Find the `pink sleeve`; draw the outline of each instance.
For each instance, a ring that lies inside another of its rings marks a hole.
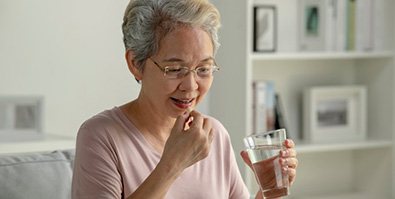
[[[230,193],[230,199],[246,199],[250,198],[250,195],[246,186],[243,180],[238,167],[237,164],[232,146],[230,149],[231,151],[230,156],[230,178],[232,183]]]
[[[230,137],[228,132],[225,128],[220,122],[216,121],[214,125],[218,125],[219,130],[223,132],[225,145],[224,143],[224,150],[227,157],[229,174],[229,184],[230,182],[229,188],[230,186],[229,195],[229,199],[249,199],[250,195],[248,190],[244,182],[237,164],[234,151],[232,146]]]
[[[112,146],[111,148],[111,137],[101,130],[98,129],[92,130],[86,126],[82,126],[78,133],[74,168],[72,186],[72,199],[107,199],[109,198],[118,199],[122,198],[122,180],[117,168],[117,156]]]

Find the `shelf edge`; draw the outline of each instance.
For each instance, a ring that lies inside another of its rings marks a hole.
[[[249,55],[251,59],[257,61],[267,61],[271,60],[275,61],[275,60],[279,61],[284,60],[309,60],[313,59],[313,60],[336,59],[356,59],[379,58],[393,58],[395,54],[391,51],[380,51],[376,52],[306,52],[274,53],[271,54],[267,53],[257,53],[255,52]]]
[[[366,141],[356,142],[344,143],[322,144],[302,144],[296,145],[296,151],[300,154],[310,153],[323,152],[339,151],[350,150],[361,150],[365,149],[386,148],[391,148],[392,146],[392,141],[382,140],[373,141]]]

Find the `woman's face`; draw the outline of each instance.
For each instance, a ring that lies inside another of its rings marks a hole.
[[[195,107],[203,98],[211,86],[213,80],[212,76],[204,78],[198,77],[194,72],[190,72],[184,77],[173,79],[164,76],[164,72],[159,69],[155,62],[162,68],[169,66],[184,66],[190,69],[194,69],[200,66],[214,63],[213,52],[213,47],[209,34],[198,28],[184,27],[180,27],[167,34],[159,43],[159,49],[157,54],[146,60],[145,68],[142,77],[141,97],[148,102],[151,107],[160,114],[167,116],[176,117],[187,110]]]

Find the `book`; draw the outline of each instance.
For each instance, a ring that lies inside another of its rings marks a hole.
[[[301,51],[322,51],[326,50],[327,43],[326,39],[328,30],[326,30],[327,26],[325,19],[327,14],[327,2],[322,0],[299,0],[299,13],[298,11],[299,18],[299,47]]]
[[[355,49],[358,51],[369,51],[373,49],[374,37],[373,39],[374,31],[373,23],[374,21],[374,14],[373,16],[374,5],[373,0],[357,0],[356,3],[356,8],[355,12],[356,18],[355,30],[356,28],[355,37],[355,46],[356,44]]]
[[[275,95],[275,104],[274,108],[275,112],[275,124],[274,128],[276,129],[280,129],[282,128],[287,129],[286,120],[285,116],[284,115],[284,110],[283,106],[282,101],[279,94],[277,92]],[[288,137],[290,137],[289,135]]]
[[[374,12],[377,2],[373,0],[299,0],[299,7],[299,46],[300,50],[305,51],[372,51],[375,47],[375,41],[380,39],[376,37],[375,18],[377,13]]]
[[[254,133],[260,132],[264,132],[275,129],[275,98],[274,83],[271,81],[259,80],[253,82],[253,129],[252,129]]]
[[[346,7],[347,1],[345,0],[336,0],[336,35],[337,33],[336,40],[336,50],[339,51],[344,51],[346,48],[346,26],[347,26],[346,22],[346,18],[347,12]]]
[[[347,13],[346,18],[347,16],[346,22],[347,26],[346,31],[346,50],[351,51],[355,50],[355,36],[356,32],[355,28],[356,24],[356,0],[347,0]]]
[[[337,30],[337,0],[325,0],[326,11],[325,14],[326,14],[324,22],[326,27],[324,28],[326,32],[325,33],[325,41],[326,50],[329,51],[336,51]]]

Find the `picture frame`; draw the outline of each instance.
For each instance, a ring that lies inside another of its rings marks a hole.
[[[258,5],[254,7],[254,29],[253,33],[254,33],[253,37],[254,39],[253,44],[253,48],[254,52],[275,52],[277,44],[277,13],[275,5]]]
[[[298,15],[299,21],[299,45],[301,51],[318,51],[326,49],[326,43],[325,39],[326,29],[325,31],[326,22],[325,18],[326,16],[325,1],[319,0],[299,0],[299,6]]]
[[[42,139],[43,135],[43,97],[37,96],[0,96],[0,142],[15,141],[22,141]]]
[[[314,87],[304,90],[303,101],[304,108],[303,115],[303,137],[307,142],[314,143],[335,143],[355,141],[363,141],[366,137],[366,88],[363,86],[328,86],[324,87]]]

